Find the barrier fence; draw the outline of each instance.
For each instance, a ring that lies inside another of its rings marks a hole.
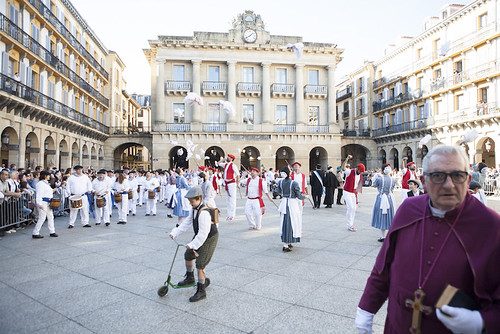
[[[20,198],[11,198],[13,197],[4,198],[0,204],[0,228],[4,228],[12,226],[16,226],[22,223],[29,223],[35,221],[36,217],[36,210],[35,199],[33,194],[23,193]]]

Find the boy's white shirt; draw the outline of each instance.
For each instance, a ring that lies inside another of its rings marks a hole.
[[[192,241],[187,244],[191,249],[199,249],[203,245],[207,238],[211,228],[211,218],[210,214],[206,209],[199,214],[198,221],[199,229],[198,233]],[[187,218],[177,227],[173,229],[170,233],[174,238],[183,233],[193,228],[193,213],[194,209],[191,209]]]

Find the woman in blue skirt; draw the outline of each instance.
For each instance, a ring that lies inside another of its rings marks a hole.
[[[289,167],[283,167],[280,174],[283,179],[278,182],[278,191],[282,196],[281,202],[279,207],[280,215],[280,223],[281,239],[284,244],[283,247],[283,252],[290,252],[293,248],[292,243],[300,242],[302,226],[301,216],[299,206],[303,203],[300,201],[308,197],[301,193],[300,187],[298,183],[289,178],[290,172]]]
[[[176,179],[176,187],[177,189],[174,195],[174,199],[172,204],[173,208],[173,215],[178,216],[178,221],[177,226],[181,225],[184,220],[188,217],[190,208],[189,200],[185,198],[186,193],[190,188],[188,184],[187,180],[184,176],[184,171],[182,168],[178,167],[176,171],[178,175]]]
[[[372,216],[372,226],[381,230],[381,236],[378,240],[379,242],[383,242],[390,227],[395,213],[394,204],[394,198],[393,193],[395,185],[395,180],[390,175],[392,171],[390,164],[385,164],[383,167],[383,175],[378,175],[372,183],[373,187],[378,188],[378,193],[375,200]]]

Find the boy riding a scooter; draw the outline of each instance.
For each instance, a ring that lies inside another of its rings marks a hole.
[[[217,225],[212,221],[210,213],[207,207],[203,205],[202,200],[203,193],[201,187],[191,187],[185,196],[189,201],[192,208],[187,218],[177,227],[170,232],[170,237],[173,239],[185,232],[192,226],[195,235],[192,240],[186,246],[185,257],[186,271],[185,279],[176,284],[180,287],[194,284],[195,280],[194,275],[194,261],[196,258],[196,266],[198,278],[196,294],[189,298],[189,302],[196,302],[206,298],[206,288],[209,284],[210,280],[206,278],[205,269],[211,259],[217,244],[219,235],[218,234]]]

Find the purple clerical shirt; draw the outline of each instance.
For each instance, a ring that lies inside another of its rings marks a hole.
[[[413,309],[405,307],[405,299],[414,300],[414,291],[423,283],[422,289],[426,294],[422,304],[433,307],[431,315],[422,315],[421,333],[451,333],[436,317],[434,306],[446,285],[450,284],[462,290],[481,305],[481,315],[485,323],[488,333],[500,333],[500,216],[473,197],[468,194],[460,206],[446,213],[444,218],[432,216],[430,212],[428,195],[409,198],[402,203],[395,216],[390,231],[379,253],[359,304],[359,308],[372,313],[376,313],[388,297],[388,309],[384,333],[407,333],[411,327]],[[459,213],[458,221],[445,244],[446,236]],[[443,252],[438,254],[444,243]],[[420,255],[423,248],[422,260]]]

